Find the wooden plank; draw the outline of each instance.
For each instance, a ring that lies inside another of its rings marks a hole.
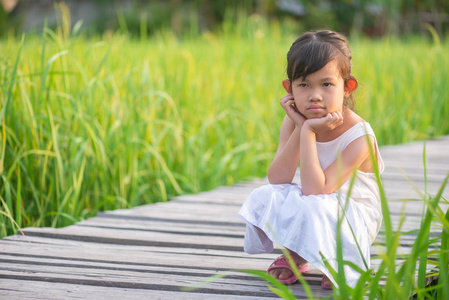
[[[243,238],[244,235],[241,229],[234,227],[219,226],[219,225],[212,226],[199,224],[187,224],[184,226],[176,226],[176,223],[152,221],[145,221],[129,219],[123,220],[100,218],[92,218],[79,223],[73,226],[78,226],[98,228],[103,228],[113,230],[117,229],[122,230],[150,231],[180,234],[199,235],[210,236],[208,235],[236,238]],[[406,216],[403,222],[401,229],[402,232],[407,232],[417,228],[421,219],[421,214]],[[393,218],[392,221],[393,230],[397,231],[399,219]],[[441,232],[441,228],[435,227],[432,229]]]
[[[117,263],[117,256],[110,252],[105,252],[101,249],[95,249],[92,254],[99,256],[104,260],[110,257],[112,262],[115,264]],[[320,281],[321,275],[319,271],[317,271],[314,273],[308,272],[312,277],[308,280],[312,283],[314,283],[315,287],[319,287],[318,285]],[[132,252],[128,251],[120,251],[121,255],[124,256],[124,261],[125,259],[124,265],[126,266],[131,263],[127,262],[130,258],[136,259],[136,255]],[[164,253],[159,253],[163,258],[158,260],[156,257],[156,262],[167,262],[172,263],[172,260]],[[140,258],[148,266],[148,259],[155,259],[152,254],[146,253]],[[229,269],[229,265],[236,264],[241,268],[242,266],[238,259],[232,258],[233,259],[227,260],[232,264],[227,264],[226,270]],[[55,254],[61,255],[65,251],[61,251],[53,247],[49,247],[48,251]],[[79,258],[72,258],[71,253],[65,254],[69,256],[68,260],[72,263],[79,260]],[[86,251],[85,247],[78,245],[72,250],[77,251],[81,250]],[[204,268],[198,266],[198,257],[197,255],[193,268],[198,268],[202,270]],[[265,270],[268,264],[272,261],[273,257],[269,258],[261,269]],[[258,258],[252,263],[248,264],[252,269],[258,264],[253,263],[258,261]],[[185,262],[185,257],[179,258],[179,254],[174,257],[183,262]],[[41,274],[41,276],[46,276],[47,280],[55,280],[54,278],[44,275],[46,274]],[[88,259],[90,265],[92,259],[88,253]],[[223,256],[215,258],[219,261],[223,260]],[[247,256],[247,260],[249,257],[251,261],[253,256]],[[217,264],[213,263],[213,268],[216,269],[216,265]],[[88,274],[93,274],[90,270]],[[68,245],[61,246],[65,248]],[[76,256],[79,256],[79,253],[76,253]],[[14,254],[13,258],[18,255]],[[85,263],[84,259],[81,263]],[[31,268],[27,268],[28,272]],[[11,277],[11,273],[7,276]],[[34,278],[39,281],[39,278]],[[4,259],[2,262],[4,266]],[[89,284],[95,284],[95,282],[91,283]],[[85,273],[85,269],[84,271],[81,273]],[[34,253],[30,255],[35,255]],[[47,256],[41,256],[46,257]],[[41,270],[41,268],[38,269]]]
[[[403,212],[407,214],[414,214],[414,215],[419,217],[419,220],[421,220],[421,216],[425,208],[425,204],[422,200],[418,200],[398,201],[393,200],[388,202],[388,207],[391,212],[395,212],[399,214]],[[439,207],[445,212],[449,207],[449,205],[443,202],[439,202]]]
[[[237,216],[240,205],[252,190],[268,182],[265,177],[251,182],[240,183],[230,187],[221,187],[212,191],[176,197],[170,202],[124,210],[101,213],[96,217],[62,229],[25,229],[26,237],[18,236],[8,237],[0,241],[0,294],[21,299],[43,297],[47,299],[56,298],[69,298],[75,293],[108,298],[122,295],[131,298],[135,297],[190,299],[195,298],[237,299],[274,297],[263,281],[241,273],[234,273],[193,293],[182,292],[180,288],[198,283],[213,275],[227,270],[243,268],[264,270],[281,251],[277,246],[274,253],[253,256],[242,253],[244,225]],[[394,199],[419,198],[419,194],[405,178],[409,176],[419,190],[423,190],[422,142],[405,145],[380,148],[387,167],[383,176],[384,186],[389,202],[393,227],[397,228],[402,211],[408,212],[400,232],[411,232],[400,237],[399,253],[408,253],[417,236],[412,230],[418,228],[424,205],[423,201],[394,201]],[[449,168],[449,136],[440,141],[428,141],[427,146],[428,190],[431,194],[437,191]],[[307,276],[316,297],[331,294],[320,289],[321,274],[312,264]],[[383,241],[385,237],[382,229],[372,248],[372,266],[379,265],[378,255],[386,251]],[[300,285],[294,285],[295,293],[299,298],[304,298],[304,292]],[[431,227],[431,238],[439,235],[442,229]],[[294,182],[299,182],[299,175],[297,171]],[[449,206],[441,204],[441,209],[445,211]],[[49,288],[55,293],[46,293]]]
[[[404,168],[405,169],[411,169],[411,170],[415,169],[422,170],[424,169],[423,160],[415,159],[410,159],[410,157],[404,156],[391,155],[391,156],[382,157],[385,163],[385,169],[387,170]],[[447,173],[447,169],[445,168],[449,163],[449,161],[444,160],[439,162],[428,162],[426,159],[426,167],[431,170],[435,170],[437,172]]]
[[[152,217],[143,215],[129,214],[116,214],[107,212],[105,213],[98,213],[97,217],[100,218],[118,219],[127,220],[155,221],[166,221],[178,224],[178,225],[191,224],[202,224],[212,226],[220,226],[240,228],[244,228],[246,226],[241,222],[236,222],[209,220],[199,220],[192,218],[181,219],[174,216],[170,215],[166,217],[160,216]]]
[[[84,242],[76,240],[71,240],[65,239],[38,237],[28,236],[27,238],[34,242],[43,244],[46,243],[63,245],[70,244],[80,248],[97,247],[98,249],[103,248],[116,249],[120,251],[131,251],[138,250],[176,253],[183,253],[178,249],[184,249],[191,254],[200,255],[209,255],[207,256],[217,255],[220,257],[231,257],[231,261],[226,262],[225,266],[229,268],[232,264],[232,259],[233,257],[239,260],[236,269],[244,263],[238,259],[242,258],[243,260],[251,259],[263,259],[264,255],[247,255],[242,253],[242,251],[224,251],[209,249],[210,250],[205,250],[194,248],[177,248],[157,246],[131,246],[137,243],[119,244],[104,244],[96,243],[95,240]],[[401,237],[400,244],[405,246],[398,249],[399,253],[408,253],[410,250],[410,245],[416,238],[412,235],[405,235]],[[278,254],[281,253],[280,248],[277,246],[274,254],[266,254],[268,258],[257,269],[265,269]],[[377,241],[373,247],[372,252],[373,257],[374,256],[384,252],[379,250],[377,243],[381,243],[384,237],[382,231],[381,232],[378,237]],[[256,264],[250,262],[247,267],[251,269],[251,265],[256,269]],[[437,235],[441,233],[437,230],[431,232],[431,234]],[[7,239],[16,239],[19,237],[11,237]],[[217,263],[216,261],[211,264]],[[154,249],[160,249],[158,251]]]
[[[239,238],[187,235],[171,233],[148,232],[129,230],[110,230],[102,228],[88,228],[80,226],[69,226],[67,227],[58,229],[48,228],[26,228],[22,231],[28,236],[34,236],[47,237],[68,240],[75,240],[99,243],[150,246],[181,247],[209,249],[237,251],[242,251],[243,247],[243,240]]]
[[[38,237],[29,237],[30,243],[16,239],[3,242],[0,250],[3,255],[9,254],[18,257],[51,257],[57,259],[70,260],[76,260],[90,262],[103,262],[112,263],[120,265],[127,264],[138,264],[148,266],[168,266],[185,267],[189,268],[193,266],[199,269],[207,269],[221,271],[225,271],[233,269],[254,268],[263,270],[267,268],[278,254],[266,254],[254,256],[248,255],[240,251],[211,250],[190,248],[178,248],[147,246],[119,245],[109,245],[69,240],[54,239]]]
[[[152,221],[148,222],[137,220],[122,220],[93,218],[75,225],[79,226],[107,228],[113,230],[117,229],[130,230],[136,230],[140,231],[144,230],[161,232],[180,233],[199,235],[212,235],[239,238],[243,239],[243,231],[234,227],[230,227],[224,228],[223,226],[195,225],[191,226],[190,224],[181,227],[165,222],[156,222]],[[407,216],[405,217],[401,227],[401,232],[407,232],[417,228],[421,219],[421,214]],[[437,227],[431,227],[431,234],[441,234],[441,228]],[[392,221],[392,225],[395,232],[397,230],[399,219],[393,218]],[[407,240],[410,235],[406,235],[401,238]],[[412,238],[415,238],[416,234]]]
[[[206,215],[233,214],[237,214],[239,208],[234,206],[224,205],[216,203],[216,205],[202,204],[178,201],[175,200],[165,203],[152,204],[140,206],[137,210],[145,213],[148,211],[152,211],[164,213],[167,212],[188,212],[198,214],[198,213]],[[126,211],[134,211],[134,209],[129,209]]]
[[[383,176],[383,185],[388,199],[421,198],[420,194],[413,189],[416,187],[423,193],[424,189],[423,142],[415,142],[410,144],[395,146],[383,146],[380,150],[382,156],[386,167]],[[445,137],[437,139],[426,141],[426,154],[428,193],[435,195],[449,171],[449,137]],[[449,199],[449,187],[447,184],[443,196]],[[413,181],[413,184],[408,182],[407,177]]]
[[[208,237],[196,236],[187,236],[180,234],[176,234],[152,232],[144,232],[129,230],[121,230],[119,229],[109,230],[102,228],[87,228],[71,226],[63,229],[44,228],[40,229],[34,228],[25,229],[24,232],[28,237],[33,236],[44,237],[61,240],[68,240],[81,241],[89,243],[98,243],[112,245],[152,246],[157,247],[177,248],[179,247],[197,249],[221,250],[241,252],[243,249],[243,240],[239,238]],[[398,247],[398,253],[405,254],[412,250],[408,247]],[[374,248],[373,255],[380,254]],[[282,253],[279,249],[276,253]],[[404,241],[403,245],[408,245]]]
[[[8,255],[1,255],[0,260],[3,266],[0,272],[0,278],[8,278],[52,282],[67,283],[126,288],[133,288],[153,290],[171,290],[178,291],[183,287],[191,287],[204,281],[212,275],[217,274],[217,271],[201,269],[185,269],[165,267],[156,267],[129,265],[118,266],[105,263],[90,263],[75,261],[69,262],[46,258],[30,258],[18,260]],[[270,292],[266,286],[266,282],[251,276],[234,272],[229,274],[226,278],[218,279],[199,290],[202,292],[219,293],[234,295],[263,296]],[[314,286],[318,287],[322,275],[308,273],[306,279]],[[303,292],[297,290],[297,296],[304,296]],[[107,278],[107,282],[103,279]]]
[[[320,280],[321,276],[317,273],[316,276],[312,276],[311,278],[307,278],[312,284],[313,285],[317,286]],[[76,279],[79,280],[74,282],[76,283],[91,284],[96,284],[96,282],[86,282],[80,279]],[[132,277],[131,275],[127,274],[123,274],[122,270],[118,269],[120,270],[116,270],[123,276]],[[49,277],[46,274],[46,280],[50,280],[58,282],[60,282],[53,278]],[[59,266],[67,267],[68,266],[63,266],[63,264],[58,261],[53,262],[55,263]],[[38,272],[34,270],[29,269],[31,268],[26,268],[27,273],[28,272]],[[89,271],[88,273],[91,278],[92,274],[96,272]],[[4,257],[0,257],[0,262],[4,262]],[[122,288],[127,286],[122,283],[120,285]],[[73,270],[69,270],[66,272],[73,273]],[[141,286],[141,288],[148,288],[148,286]],[[56,273],[60,276],[61,272],[62,271],[60,271]],[[9,274],[8,276],[10,277],[14,277],[13,275]],[[107,276],[111,276],[108,274],[111,272],[107,272]],[[73,260],[69,263],[73,264]],[[0,270],[0,278],[2,273]],[[26,277],[26,279],[31,279],[28,277]],[[147,268],[143,270],[146,270],[150,268]],[[85,270],[83,270],[83,273],[85,273]],[[17,263],[15,262],[13,261],[13,263]],[[110,284],[113,285],[114,283]],[[9,269],[7,268],[6,268],[4,269]],[[40,270],[39,270],[38,271],[42,271]],[[37,280],[40,278],[36,279]]]
[[[424,183],[424,171],[417,172],[404,174],[395,170],[391,170],[393,171],[382,173],[382,181],[403,181],[408,182],[410,181],[420,183],[420,182]],[[443,183],[443,181],[448,174],[448,172],[437,174],[434,172],[427,174],[427,182],[439,186]]]
[[[92,299],[101,300],[120,299],[124,300],[139,299],[175,299],[186,300],[211,299],[215,299],[219,300],[224,299],[249,300],[257,299],[258,297],[251,296],[229,295],[212,294],[208,293],[183,292],[156,290],[150,290],[127,288],[106,287],[85,285],[66,283],[59,283],[40,281],[4,279],[0,279],[0,293],[3,299],[43,300],[78,299]],[[262,297],[258,299],[274,300],[280,298],[270,297]],[[46,291],[44,293],[35,293],[40,290]]]
[[[169,222],[162,220],[158,221],[150,220],[130,219],[100,218],[93,218],[77,223],[76,226],[94,227],[114,229],[149,231],[192,234],[203,235],[209,235],[229,237],[243,238],[243,232],[239,227],[220,225],[196,224],[185,223],[180,226],[180,223]]]
[[[221,224],[242,226],[243,224],[237,215],[238,208],[234,207],[225,210],[217,209],[214,207],[208,207],[204,206],[204,213],[198,213],[199,210],[195,210],[195,207],[190,206],[190,211],[179,209],[171,209],[170,205],[164,206],[155,206],[154,209],[152,204],[140,206],[139,208],[126,209],[122,209],[106,212],[108,214],[126,216],[139,216],[149,218],[173,220],[189,220],[196,223],[217,223]],[[182,202],[177,205],[181,206]]]
[[[58,242],[62,244],[65,244],[69,242],[75,243],[77,247],[84,248],[90,243],[96,245],[100,248],[105,246],[100,245],[95,242],[101,242],[106,243],[97,238],[89,239],[86,243],[88,244],[78,244],[78,240],[76,240],[76,237],[70,241],[70,237],[64,237],[64,240],[60,239],[59,240],[57,235],[54,239],[47,238],[47,241]],[[403,253],[401,254],[409,253],[410,249],[410,245],[414,240],[414,236],[402,236],[399,244],[404,245],[398,249],[398,253]],[[373,256],[379,255],[385,251],[381,250],[385,248],[379,248],[377,244],[382,241],[383,237],[382,231],[375,245],[373,246],[372,253]],[[109,248],[113,247],[116,248],[129,247],[129,245],[138,245],[139,243],[132,242],[126,243],[120,242],[120,244],[115,244],[113,242],[106,244]],[[258,268],[263,270],[269,265],[274,256],[270,256],[268,260]],[[165,252],[176,252],[178,248],[166,247],[159,250]],[[141,249],[151,248],[154,249],[162,246],[162,243],[157,246],[134,246]],[[236,254],[242,254],[241,249],[233,249]],[[185,248],[189,251],[198,251],[198,249],[194,248]],[[233,251],[227,251],[226,254],[220,255],[221,256],[225,255],[228,256]],[[208,255],[212,255],[210,252],[213,250],[209,250],[201,253],[205,254],[209,251]],[[248,256],[251,258],[259,258],[262,256],[258,255],[256,256]],[[247,265],[255,267],[257,266],[251,262]],[[435,234],[439,234],[439,231],[431,231]],[[226,262],[226,266],[231,266],[230,262]],[[276,253],[281,253],[278,246]],[[34,237],[28,236],[28,239],[36,238]],[[125,249],[124,250],[129,252],[132,249]],[[238,265],[242,265],[242,262],[239,262]],[[198,259],[197,255],[194,259]],[[411,229],[409,228],[405,228],[406,230]]]
[[[416,183],[413,185],[403,181],[397,180],[399,181],[383,181],[383,186],[386,196],[388,200],[403,199],[421,199],[424,192],[424,183]],[[427,187],[428,192],[430,195],[435,196],[440,187],[440,183],[438,184],[429,184]],[[443,194],[443,198],[449,199],[449,188],[446,187],[446,189]]]
[[[149,246],[175,248],[180,247],[198,249],[219,250],[234,251],[238,252],[242,251],[241,239],[224,238],[218,242],[216,238],[211,244],[204,240],[197,244],[198,239],[185,237],[179,235],[159,234],[149,234],[144,237],[138,232],[129,232],[123,236],[124,233],[116,229],[108,231],[103,229],[76,228],[74,225],[63,229],[68,229],[63,232],[49,228],[39,229],[31,228],[30,232],[25,231],[29,238],[33,236],[52,238],[58,240],[68,240],[81,241],[89,243],[101,243],[111,245],[126,245]],[[411,249],[409,246],[412,242],[401,239],[399,244],[401,245],[398,249],[398,253],[403,254],[409,253]],[[378,255],[382,253],[377,246],[372,249],[372,255]],[[175,243],[167,236],[180,236]],[[280,254],[282,250],[278,247],[276,253]],[[376,242],[382,244],[382,240],[380,239]],[[410,228],[404,228],[408,230]]]
[[[107,287],[111,287],[135,289],[172,291],[179,292],[183,288],[190,287],[198,282],[187,276],[178,276],[174,275],[168,276],[164,274],[163,276],[151,273],[145,274],[145,276],[135,276],[135,273],[126,272],[122,270],[118,271],[113,271],[109,270],[105,273],[100,272],[96,269],[84,269],[83,272],[75,273],[74,270],[70,270],[59,267],[46,267],[40,266],[36,268],[30,265],[22,267],[18,265],[14,268],[7,268],[0,270],[0,279],[4,278],[9,279],[41,281],[59,283],[67,283]],[[233,280],[229,279],[218,282],[207,283],[207,287],[200,288],[195,292],[206,293],[234,295],[253,296],[261,297],[274,295],[268,288],[263,280],[254,280],[248,281],[240,279]],[[292,291],[299,296],[305,296],[303,290],[296,288]],[[311,287],[318,286],[322,278],[315,278],[314,283]],[[23,275],[23,272],[29,272],[29,275]],[[319,288],[316,290],[321,292]]]

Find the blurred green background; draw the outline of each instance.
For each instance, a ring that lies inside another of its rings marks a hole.
[[[49,0],[0,0],[0,35],[4,36],[11,32],[42,31],[45,21],[50,28],[54,28],[58,22],[57,3],[64,3],[70,11],[72,26],[79,22],[83,22],[83,31],[92,35],[121,30],[133,36],[151,35],[161,30],[170,30],[179,36],[193,32],[219,31],[224,21],[228,20],[228,14],[235,11],[247,17],[255,14],[266,19],[287,22],[294,30],[301,31],[319,28],[327,28],[347,34],[362,34],[370,36],[424,34],[428,25],[432,26],[440,37],[447,35],[449,26],[449,2],[444,0],[292,0],[138,0],[86,0],[82,1],[72,0],[59,1]]]
[[[292,42],[305,30],[323,28],[338,30],[347,35],[353,52],[353,73],[360,83],[355,95],[357,112],[372,124],[381,145],[400,143],[449,134],[449,81],[448,5],[446,1],[139,1],[1,1],[0,25],[0,236],[16,233],[20,226],[65,226],[95,215],[97,211],[125,208],[169,199],[179,194],[194,193],[265,175],[276,150],[280,124],[284,114],[278,100],[284,95],[281,82],[285,77],[285,56]]]

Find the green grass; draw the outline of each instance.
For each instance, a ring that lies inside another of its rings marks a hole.
[[[327,299],[377,299],[381,300],[398,299],[424,299],[433,300],[448,299],[449,295],[448,275],[449,269],[448,259],[449,255],[449,210],[445,213],[438,205],[443,201],[441,195],[448,182],[449,173],[436,195],[431,196],[426,199],[422,199],[425,203],[422,220],[419,229],[409,232],[400,231],[405,215],[401,215],[401,221],[398,228],[393,228],[390,221],[390,214],[387,201],[383,193],[381,197],[384,222],[383,230],[385,231],[385,252],[372,259],[380,262],[376,268],[369,268],[363,270],[343,260],[341,254],[341,241],[337,241],[337,252],[338,270],[330,269],[339,285]],[[239,270],[242,272],[252,274],[266,281],[272,291],[277,295],[285,299],[296,299],[292,292],[284,285],[273,278],[268,280],[266,273],[246,270]],[[349,264],[359,271],[361,276],[355,287],[350,287],[346,285],[343,266]],[[400,239],[402,235],[415,234],[416,237],[410,248],[410,253],[406,254],[400,253]],[[307,299],[316,299],[310,291],[309,285],[298,271],[296,266],[290,265],[294,270],[307,294]],[[430,226],[440,226],[443,234],[439,237],[429,238]],[[438,276],[430,285],[427,277]]]
[[[16,233],[17,226],[65,226],[94,215],[97,211],[131,207],[142,204],[167,200],[174,195],[197,192],[255,177],[264,176],[276,149],[279,129],[283,113],[278,101],[284,93],[281,84],[284,74],[286,53],[296,36],[288,24],[269,23],[255,17],[235,23],[225,22],[220,33],[193,34],[189,37],[177,38],[167,31],[150,38],[132,39],[125,34],[106,33],[102,38],[85,38],[81,33],[71,33],[66,30],[46,30],[43,36],[30,35],[20,38],[10,36],[0,42],[0,236]],[[381,145],[405,142],[449,133],[449,90],[447,86],[449,65],[449,42],[436,43],[421,37],[403,41],[385,38],[381,40],[359,40],[351,42],[354,59],[354,74],[361,84],[356,94],[356,110],[372,124]]]
[[[380,192],[383,220],[383,225],[381,230],[383,251],[379,251],[378,255],[371,258],[376,263],[376,267],[365,265],[365,270],[353,263],[343,260],[341,236],[340,237],[341,222],[345,221],[344,211],[346,207],[341,207],[339,219],[336,230],[337,245],[336,258],[338,265],[338,269],[333,269],[324,256],[323,261],[333,276],[338,285],[329,296],[323,299],[363,299],[382,300],[397,299],[440,300],[449,298],[449,209],[445,213],[442,209],[441,203],[449,203],[442,196],[444,190],[447,186],[449,178],[449,171],[436,194],[431,195],[426,192],[421,199],[414,200],[424,202],[421,221],[415,230],[407,231],[401,228],[406,217],[406,212],[401,213],[397,227],[392,225],[392,217],[390,213],[388,201],[385,195],[372,151],[371,155]],[[292,291],[295,287],[290,288],[269,275],[265,271],[245,270],[233,270],[258,277],[266,282],[270,290],[279,297],[290,300],[297,299]],[[309,285],[290,258],[290,266],[299,280],[302,289],[309,299],[317,299],[313,294]],[[347,265],[360,273],[360,277],[354,288],[347,285],[343,268]],[[414,238],[408,252],[401,250],[401,238],[408,236]],[[191,289],[202,287],[217,279],[227,276],[228,273],[219,273]],[[441,228],[441,236],[430,236],[431,227]],[[423,152],[424,172],[426,177],[425,147]],[[287,250],[283,249],[284,256],[290,257]],[[351,187],[346,198],[349,199],[351,192]],[[358,253],[362,253],[360,248]]]

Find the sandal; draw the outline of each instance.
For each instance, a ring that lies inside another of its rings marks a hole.
[[[329,278],[325,275],[323,275],[323,278],[321,282],[321,286],[323,289],[330,290],[333,288],[332,281],[330,284],[326,284],[323,282],[329,280]]]
[[[274,269],[278,269],[285,268],[289,270],[293,273],[289,278],[285,279],[277,279],[281,282],[285,284],[290,284],[294,283],[298,280],[296,275],[294,273],[288,262],[287,258],[283,255],[279,257],[270,265],[270,266],[267,271],[268,272],[269,272]],[[306,263],[302,265],[301,265],[297,259],[293,258],[295,265],[297,266],[300,273],[305,273],[308,269],[308,264]]]

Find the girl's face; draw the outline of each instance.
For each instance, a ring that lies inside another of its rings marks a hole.
[[[296,107],[307,119],[314,118],[320,118],[331,112],[339,111],[343,113],[343,104],[345,93],[344,79],[340,76],[336,59],[332,60],[321,69],[309,75],[305,78],[300,78],[293,81],[291,85],[291,92],[294,98]]]

